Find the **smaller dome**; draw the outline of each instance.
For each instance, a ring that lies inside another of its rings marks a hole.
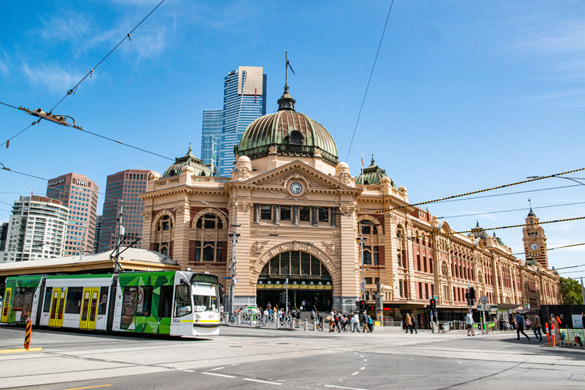
[[[531,206],[530,209],[530,210],[527,216],[528,217],[536,217],[536,215],[533,211]]]
[[[188,151],[186,155],[175,159],[175,163],[168,167],[161,178],[166,178],[181,175],[183,168],[187,166],[191,167],[194,171],[194,175],[199,176],[211,176],[212,174],[210,169],[203,164],[202,160],[195,157],[192,153],[191,145],[189,145]]]
[[[355,182],[356,184],[367,185],[376,185],[381,184],[382,178],[387,177],[390,181],[393,188],[398,188],[395,184],[392,179],[387,176],[384,169],[379,168],[375,163],[374,158],[372,154],[371,165],[364,169],[362,173],[356,177]]]
[[[469,233],[470,238],[472,236],[475,238],[479,238],[483,240],[487,240],[487,234],[484,229],[480,227],[478,220],[476,223],[476,227],[472,229],[470,235]]]

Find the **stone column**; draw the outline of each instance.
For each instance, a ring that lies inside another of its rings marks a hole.
[[[295,226],[299,224],[299,207],[297,206],[293,206],[292,209],[292,214],[293,212],[292,219],[292,224],[295,225]]]

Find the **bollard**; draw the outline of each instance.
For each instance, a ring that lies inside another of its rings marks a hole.
[[[29,350],[30,343],[32,330],[32,321],[29,317],[26,322],[26,327],[24,343],[24,348],[27,350]]]
[[[304,331],[307,331],[308,329],[308,320],[305,319],[304,327]]]
[[[546,322],[545,325],[545,331],[547,338],[547,345],[550,345],[550,337],[549,333],[548,322]]]

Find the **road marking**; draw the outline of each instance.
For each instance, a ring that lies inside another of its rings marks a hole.
[[[202,374],[210,375],[215,376],[230,378],[235,378],[235,376],[224,374],[208,372],[202,372]]]
[[[347,387],[332,385],[324,385],[324,387],[335,388],[341,389],[354,390],[364,390],[366,389],[359,388]]]
[[[269,381],[261,380],[250,378],[243,378],[244,380],[249,381],[261,383],[277,385],[281,385],[283,384],[279,382],[275,382]]]
[[[357,375],[359,372],[360,371],[356,372],[355,372],[350,375],[354,376]]]
[[[458,364],[463,364],[459,361],[457,361]]]
[[[185,372],[190,372],[191,373],[195,372],[195,371],[187,369],[183,369],[185,370],[181,370]]]
[[[365,362],[367,362],[367,359],[364,359]]]
[[[108,387],[113,386],[110,384],[106,384],[104,385],[90,386],[86,387],[82,387],[66,389],[64,390],[74,390],[91,389],[104,387]]]
[[[221,366],[223,367],[217,367],[211,370],[214,371],[223,369],[226,367]]]
[[[362,355],[360,355],[360,358],[364,358],[364,356]]]
[[[21,349],[10,349],[0,350],[0,354],[9,354],[13,353],[30,352],[38,352],[42,351],[42,348],[29,348],[28,350],[23,348]]]

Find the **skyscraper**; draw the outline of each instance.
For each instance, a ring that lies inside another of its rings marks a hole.
[[[231,71],[224,79],[224,93],[223,110],[208,110],[204,111],[202,134],[202,150],[201,154],[204,164],[209,165],[213,164],[218,176],[229,176],[235,160],[234,147],[238,144],[242,134],[251,122],[261,116],[266,114],[266,97],[267,77],[263,72],[263,67],[255,67],[241,66],[236,70]],[[218,128],[220,112],[222,120],[220,133]],[[212,157],[215,152],[216,159],[212,162]]]
[[[83,253],[93,253],[94,247],[97,218],[98,187],[94,182],[83,175],[75,173],[69,173],[48,181],[47,192],[47,196],[54,199],[60,200],[63,205],[69,208],[69,219],[64,254],[65,256],[76,255]]]
[[[144,193],[149,176],[154,171],[130,169],[107,176],[107,181],[105,197],[101,221],[101,226],[98,252],[103,252],[116,248],[119,229],[119,213],[123,213],[122,225],[126,236],[138,238],[142,236],[142,220],[143,202],[138,195]],[[126,242],[124,246],[130,245],[130,242]]]
[[[31,195],[33,196],[22,196],[14,204],[7,235],[6,248],[3,255],[2,261],[25,261],[49,258],[60,257],[63,253],[68,221],[68,209],[57,200],[46,197]]]

